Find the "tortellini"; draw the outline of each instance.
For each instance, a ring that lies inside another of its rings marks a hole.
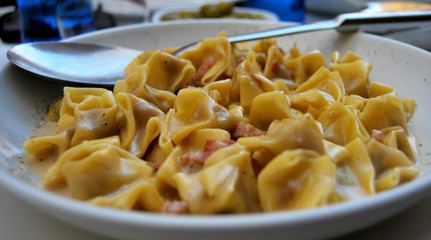
[[[368,63],[353,53],[349,51],[340,59],[333,59],[333,63],[330,64],[330,69],[333,71],[338,71],[342,77],[345,87],[347,93],[352,94],[359,95],[363,97],[368,97],[367,88],[369,84],[369,75],[372,69],[372,65]]]
[[[240,105],[245,109],[249,109],[251,105],[254,98],[258,95],[267,92],[273,91],[277,89],[273,82],[269,79],[264,76],[258,63],[256,58],[256,54],[251,50],[247,55],[245,60],[236,68],[232,78],[233,85],[230,94],[231,101],[239,101]]]
[[[91,88],[75,88],[65,87],[64,92],[64,97],[62,101],[62,105],[60,111],[60,115],[57,126],[56,132],[60,132],[69,127],[73,129],[73,135],[71,139],[71,146],[75,146],[85,140],[95,139],[112,136],[118,134],[118,127],[116,122],[117,106],[113,93],[105,89]]]
[[[233,60],[232,55],[231,46],[229,42],[226,38],[226,33],[220,33],[219,37],[205,39],[200,43],[197,44],[196,47],[190,50],[183,53],[180,58],[185,59],[190,61],[197,70],[193,80],[200,85],[205,85],[212,82],[216,80],[223,74],[231,75],[233,70]]]
[[[317,120],[322,124],[325,139],[332,142],[343,146],[356,139],[359,138],[365,141],[369,138],[369,134],[359,119],[358,115],[357,110],[348,105],[346,106],[339,102],[337,102],[325,109],[325,110],[319,117]]]
[[[315,151],[302,149],[287,150],[279,154],[262,170],[258,177],[258,181],[259,197],[263,210],[268,212],[282,210],[302,209],[325,205],[330,194],[334,189],[336,170],[335,166],[328,155],[321,155]]]
[[[85,200],[101,195],[108,194],[118,189],[124,185],[132,182],[138,179],[146,178],[152,176],[152,168],[140,159],[134,156],[119,146],[119,140],[117,136],[106,139],[92,140],[80,144],[67,150],[60,157],[48,171],[41,184],[48,187],[66,183],[72,197]]]
[[[114,92],[129,92],[134,93],[138,96],[141,95],[144,90],[145,84],[155,89],[174,92],[190,81],[195,73],[195,69],[192,64],[188,61],[174,57],[167,53],[160,51],[155,51],[144,61],[145,63],[139,66],[135,71],[128,75],[126,79],[121,80],[115,85]]]
[[[146,150],[150,144],[160,133],[160,120],[159,116],[163,115],[163,112],[158,108],[152,104],[129,93],[120,93],[116,95],[116,100],[120,110],[117,115],[117,121],[120,127],[120,137],[122,141],[122,147],[130,152],[137,157],[141,157],[145,154]]]
[[[207,160],[200,171],[196,173],[186,173],[182,172],[175,175],[174,180],[177,186],[180,195],[188,204],[191,213],[211,214],[218,213],[240,213],[255,212],[259,210],[257,194],[256,181],[252,167],[250,155],[242,146],[236,144],[220,150],[212,154]]]
[[[367,131],[370,132],[374,129],[381,129],[389,127],[400,126],[406,131],[408,131],[407,124],[407,120],[406,111],[404,110],[403,101],[399,98],[395,96],[389,95],[385,95],[370,99],[366,103],[366,104],[363,110],[360,114],[360,119]]]
[[[314,208],[370,196],[398,186],[415,178],[420,172],[414,144],[410,140],[408,123],[413,117],[416,105],[414,99],[400,99],[394,88],[369,79],[372,65],[350,51],[343,56],[334,51],[330,64],[318,50],[303,54],[296,45],[286,52],[278,45],[276,39],[267,39],[251,43],[230,44],[223,31],[216,37],[206,39],[177,57],[166,51],[151,49],[140,54],[125,68],[126,78],[118,80],[114,89],[65,87],[63,97],[55,101],[49,111],[43,128],[50,131],[45,134],[38,134],[23,143],[33,165],[42,164],[49,167],[42,175],[41,185],[45,188],[90,204],[126,210],[156,212],[168,214],[227,214],[284,211]]]

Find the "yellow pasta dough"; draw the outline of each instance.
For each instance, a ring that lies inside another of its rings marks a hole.
[[[33,164],[44,164],[49,167],[42,175],[41,186],[90,204],[127,210],[157,212],[168,214],[228,214],[284,211],[313,208],[367,197],[398,186],[415,178],[420,172],[408,127],[416,106],[414,99],[401,99],[393,88],[369,77],[374,66],[352,52],[345,53],[333,52],[329,64],[319,50],[302,53],[295,44],[286,52],[273,38],[250,43],[230,44],[223,32],[213,38],[208,38],[176,57],[163,50],[148,50],[139,55],[125,68],[126,78],[118,80],[113,89],[65,87],[63,97],[53,103],[47,116],[45,125],[52,128],[50,133],[31,137],[22,144]]]

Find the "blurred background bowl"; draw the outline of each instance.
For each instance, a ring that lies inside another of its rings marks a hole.
[[[231,3],[225,3],[231,7],[231,9],[226,10],[227,7],[218,11],[217,5],[205,5],[201,6],[181,7],[174,7],[164,8],[156,11],[152,14],[151,21],[154,23],[169,21],[193,21],[205,19],[231,20],[233,19],[242,20],[272,21],[274,22],[279,20],[278,16],[272,12],[260,9],[243,7],[236,7],[229,4]]]

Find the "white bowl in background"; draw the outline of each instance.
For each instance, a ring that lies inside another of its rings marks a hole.
[[[200,10],[200,6],[191,6],[187,7],[171,7],[163,8],[154,12],[151,17],[151,22],[155,23],[171,21],[190,21],[203,20],[202,18],[198,19],[194,19],[192,18],[188,19],[168,20],[165,21],[161,19],[167,14],[179,12],[186,11],[196,12]],[[234,13],[245,13],[261,15],[262,19],[254,19],[256,21],[280,21],[277,15],[269,11],[261,9],[245,7],[233,7],[232,9]],[[218,20],[227,21],[231,21],[233,18],[217,18]],[[237,20],[242,20],[249,21],[253,19],[234,19]]]

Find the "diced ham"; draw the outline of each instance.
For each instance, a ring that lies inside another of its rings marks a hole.
[[[280,64],[276,59],[272,61],[271,68],[272,66],[271,71],[275,74],[277,74],[280,68]]]
[[[383,143],[384,139],[384,135],[382,131],[374,129],[372,132],[371,138],[376,140],[377,141],[381,143]]]
[[[203,61],[202,63],[197,70],[191,81],[186,84],[182,87],[184,88],[191,87],[195,87],[199,85],[199,83],[198,83],[212,66],[213,66],[217,59],[214,55],[208,55]]]
[[[256,136],[265,135],[267,131],[263,131],[258,129],[254,126],[250,124],[244,123],[240,123],[236,125],[233,131],[233,137],[236,139],[243,137]]]
[[[235,68],[240,65],[240,64],[246,60],[246,57],[244,56],[242,56],[238,58],[236,63]]]
[[[276,59],[274,59],[271,65],[271,70],[274,74],[275,75],[275,79],[293,79],[293,71],[286,69],[286,68],[283,63],[281,63]]]
[[[222,140],[208,139],[204,147],[204,151],[200,152],[201,151],[192,151],[185,154],[179,157],[179,162],[182,167],[186,167],[192,164],[194,165],[203,166],[205,162],[209,157],[211,154],[220,149],[226,147],[235,143],[235,141],[228,139]]]
[[[209,139],[208,139],[204,147],[204,152],[213,152],[225,147],[226,147],[235,143],[235,141],[230,139],[221,140]]]
[[[283,49],[279,47],[278,49],[280,53],[280,54],[284,56],[285,54],[284,50]]]
[[[161,165],[160,161],[159,163],[155,163],[147,161],[147,164],[151,167],[152,167],[154,173],[156,173],[159,169]]]
[[[256,159],[252,158],[251,160],[253,171],[256,177],[257,176],[258,176],[260,172],[263,168],[263,167]]]
[[[186,202],[182,201],[175,201],[165,200],[163,204],[160,211],[162,212],[160,213],[171,214],[187,214],[188,212],[188,207]]]
[[[214,55],[208,55],[203,61],[201,65],[197,71],[195,75],[195,76],[197,79],[198,80],[202,79],[202,78],[212,66],[213,66],[217,59]]]
[[[180,165],[184,167],[189,165],[192,164],[203,166],[206,160],[210,155],[212,153],[208,152],[202,152],[192,151],[182,155],[179,159],[179,161]]]

